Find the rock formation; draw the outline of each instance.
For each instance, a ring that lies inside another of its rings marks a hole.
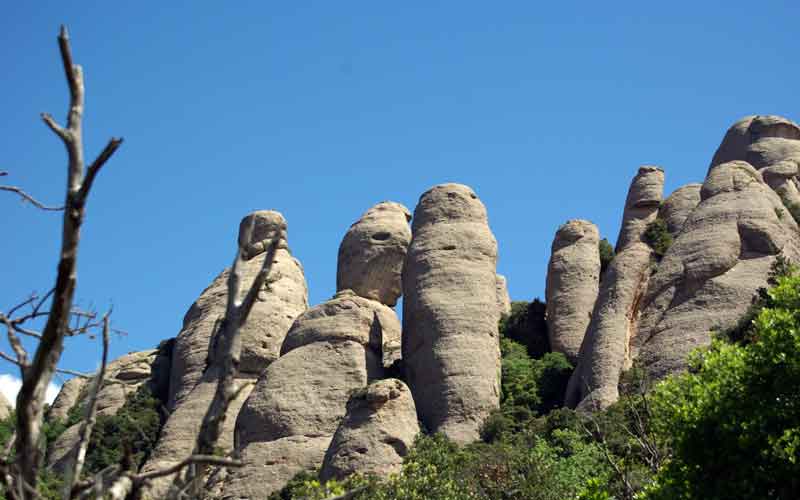
[[[98,393],[96,406],[97,416],[115,415],[124,405],[128,396],[134,394],[142,385],[148,383],[153,394],[158,394],[166,385],[168,373],[157,368],[164,366],[163,359],[165,355],[158,350],[149,350],[125,355],[108,364],[104,383]],[[78,436],[81,423],[79,422],[67,428],[48,448],[46,463],[48,468],[61,473],[69,462],[78,443]],[[85,404],[88,393],[89,383],[85,383],[75,396],[72,405],[66,409],[67,414],[74,404]],[[73,383],[68,391],[73,391],[78,384]],[[64,396],[65,403],[60,408],[65,408],[67,396]]]
[[[86,383],[86,378],[76,377],[65,382],[62,386],[56,398],[50,407],[47,414],[47,419],[51,421],[59,420],[66,421],[69,411],[77,402]]]
[[[576,364],[581,344],[592,316],[592,312],[598,294],[600,273],[599,232],[595,225],[586,220],[570,220],[559,228],[552,244],[552,252],[548,267],[546,287],[546,314],[550,344],[553,351],[563,353],[571,363]]]
[[[700,201],[700,193],[702,184],[696,183],[692,183],[683,186],[675,190],[663,203],[659,211],[658,217],[665,221],[669,232],[674,238],[679,234],[685,221]]]
[[[710,168],[723,163],[738,160],[745,161],[751,164],[754,168],[759,169],[790,159],[800,160],[800,126],[788,119],[772,115],[755,115],[746,117],[736,122],[727,132],[716,152],[712,160]]]
[[[770,268],[779,252],[791,260],[797,260],[800,241],[797,225],[792,217],[784,215],[782,201],[762,180],[759,172],[745,162],[735,161],[721,164],[711,169],[703,185],[700,203],[686,221],[681,232],[664,257],[641,303],[642,313],[637,335],[632,339],[632,355],[637,356],[651,378],[655,379],[686,367],[686,357],[691,350],[709,343],[711,330],[723,330],[734,325],[747,310],[757,289],[765,285]]]
[[[434,187],[422,195],[414,213],[412,231],[413,235],[403,274],[404,302],[402,351],[409,385],[413,393],[420,419],[431,432],[442,432],[455,442],[466,443],[478,439],[480,426],[487,415],[499,405],[500,356],[498,334],[499,313],[496,296],[496,273],[497,243],[489,228],[486,209],[471,188],[458,184],[443,184]]]
[[[349,229],[340,247],[337,274],[337,287],[354,286],[362,292],[341,288],[332,299],[305,312],[298,317],[287,334],[280,351],[280,356],[261,377],[239,413],[236,425],[236,449],[245,465],[230,474],[224,485],[222,497],[228,499],[262,498],[279,489],[298,472],[314,470],[320,466],[333,436],[345,414],[349,395],[355,390],[364,388],[370,381],[382,377],[384,370],[384,347],[396,345],[400,337],[400,323],[391,305],[396,303],[402,290],[400,283],[402,267],[410,234],[407,209],[397,203],[383,202],[370,209]]]
[[[10,415],[13,408],[11,404],[5,396],[4,394],[0,393],[0,420],[4,420]]]
[[[191,307],[184,320],[184,325],[175,342],[171,374],[170,397],[172,411],[162,430],[159,442],[142,470],[146,472],[171,466],[191,454],[204,416],[214,396],[219,367],[213,363],[211,352],[214,347],[213,336],[216,324],[224,315],[227,298],[227,284],[229,269],[220,274]],[[238,386],[243,387],[238,397],[229,405],[219,447],[225,450],[233,450],[233,436],[236,417],[249,394],[254,380],[278,357],[280,347],[294,319],[307,308],[307,289],[301,264],[291,254],[284,241],[275,252],[271,270],[246,323],[241,327],[242,357]],[[256,211],[243,218],[240,224],[238,244],[246,260],[241,267],[243,282],[240,289],[242,294],[246,293],[262,266],[270,242],[278,231],[286,232],[286,221],[280,213],[273,211]],[[166,476],[150,483],[142,495],[143,498],[162,498],[169,489],[174,477]]]
[[[411,232],[408,223],[411,219],[411,215],[407,208],[395,202],[383,202],[374,206],[365,213],[349,228],[340,245],[338,253],[337,278],[337,290],[351,289],[359,296],[378,301],[389,306],[394,306],[401,293],[400,284],[403,263],[411,237]]]
[[[497,305],[501,316],[505,316],[511,314],[511,301],[508,290],[506,277],[497,273],[496,278],[496,289]]]
[[[798,160],[784,160],[762,169],[761,173],[765,183],[771,187],[776,192],[791,215],[797,220],[800,218],[800,193],[796,180],[798,175],[799,155]]]
[[[605,408],[617,400],[619,377],[629,360],[628,346],[635,331],[639,313],[638,303],[645,292],[648,282],[653,251],[648,245],[642,242],[642,236],[648,224],[657,217],[663,189],[664,175],[662,170],[656,167],[645,166],[640,168],[632,182],[628,193],[616,255],[605,273],[587,332],[580,350],[578,365],[570,380],[565,400],[567,405],[584,409]]]
[[[340,424],[326,453],[320,475],[320,480],[342,479],[354,473],[371,474],[381,477],[400,471],[403,458],[411,448],[415,438],[420,431],[414,401],[408,388],[403,382],[395,379],[387,379],[372,383],[364,389],[357,391],[349,399],[345,418]]]

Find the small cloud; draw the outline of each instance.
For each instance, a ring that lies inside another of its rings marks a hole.
[[[11,374],[2,374],[0,377],[0,390],[10,403],[12,407],[15,407],[17,394],[20,389],[22,384],[21,379]],[[45,399],[48,404],[52,404],[57,395],[60,390],[59,386],[51,382],[47,387]]]

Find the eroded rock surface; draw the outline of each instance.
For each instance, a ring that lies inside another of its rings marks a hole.
[[[471,188],[458,184],[443,184],[434,187],[422,195],[414,213],[411,242],[404,270],[403,359],[420,418],[430,432],[442,432],[455,442],[466,443],[478,439],[480,426],[487,415],[499,405],[499,385],[500,363],[496,282],[497,244],[489,226],[485,207]]]
[[[682,228],[685,221],[700,201],[700,191],[703,184],[695,183],[691,183],[683,186],[675,190],[662,204],[658,214],[658,217],[664,220],[667,226],[668,231],[674,238],[678,235]]]
[[[647,287],[653,261],[653,250],[642,241],[642,236],[648,224],[657,218],[663,190],[664,175],[661,168],[646,166],[640,168],[629,188],[616,255],[605,272],[586,335],[580,349],[579,362],[569,382],[565,400],[568,406],[583,409],[605,408],[618,399],[618,381],[623,370],[629,363],[629,344],[635,332],[639,316],[639,303]]]
[[[354,393],[348,401],[346,415],[334,435],[326,454],[320,474],[320,480],[342,479],[353,473],[372,474],[382,477],[399,471],[404,457],[412,446],[415,438],[420,431],[418,423],[416,410],[410,390],[401,380],[387,379],[372,383],[367,387]]]
[[[592,311],[598,295],[600,273],[599,232],[595,225],[586,220],[571,220],[559,227],[552,244],[552,252],[548,267],[546,290],[546,314],[551,350],[563,353],[572,364],[576,363],[581,344],[592,316]]]
[[[724,163],[737,160],[749,162],[755,169],[761,169],[785,160],[800,160],[800,126],[788,119],[779,116],[769,115],[752,115],[744,118],[736,122],[727,132],[716,152],[711,163],[711,168]]]
[[[0,392],[0,420],[5,419],[11,414],[12,408],[11,404],[5,396]]]
[[[511,301],[508,290],[506,277],[497,273],[496,278],[496,287],[497,305],[501,316],[508,315],[511,313]]]
[[[74,377],[63,384],[56,398],[50,407],[47,414],[47,419],[52,422],[57,420],[66,421],[69,411],[77,402],[86,383],[86,378]]]
[[[337,280],[337,290],[351,289],[359,296],[375,300],[393,307],[402,293],[400,282],[403,264],[412,233],[408,224],[411,215],[407,208],[396,202],[382,202],[372,207],[357,221],[349,228],[340,245],[338,253]]]
[[[642,313],[637,335],[633,338],[632,351],[653,380],[686,367],[686,357],[694,348],[710,344],[711,330],[723,330],[734,325],[750,306],[752,298],[759,287],[765,286],[769,271],[779,253],[793,261],[797,258],[800,245],[797,226],[793,218],[787,215],[779,216],[784,206],[778,197],[762,180],[759,172],[745,162],[735,161],[722,164],[711,169],[703,185],[700,203],[685,222],[683,230],[665,255],[642,301]]]

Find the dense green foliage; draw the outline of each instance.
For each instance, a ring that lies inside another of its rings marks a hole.
[[[605,271],[610,264],[613,259],[615,255],[614,249],[612,245],[611,245],[605,237],[600,241],[598,246],[601,266],[601,276]]]
[[[777,277],[777,285],[767,292],[767,302],[752,322],[752,341],[742,345],[716,340],[710,349],[694,353],[690,372],[673,377],[655,389],[653,400],[658,432],[670,437],[673,454],[646,495],[651,499],[712,499],[765,498],[794,499],[800,496],[800,367],[800,276]]]
[[[663,257],[671,245],[673,241],[672,235],[669,233],[666,222],[662,218],[657,218],[656,220],[648,225],[643,235],[643,239],[653,250],[657,258]]]
[[[153,396],[147,384],[143,384],[133,393],[128,396],[122,408],[115,415],[101,415],[97,417],[87,453],[86,462],[86,472],[95,473],[110,465],[118,465],[125,459],[131,459],[134,464],[142,464],[153,448],[158,438],[162,423],[162,418],[159,412],[161,402]]]
[[[503,337],[517,342],[525,346],[529,355],[538,358],[549,352],[550,348],[545,318],[546,304],[537,298],[530,302],[516,301],[511,303],[511,313],[500,320],[499,329]]]

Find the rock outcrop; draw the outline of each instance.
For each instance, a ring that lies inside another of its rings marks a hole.
[[[667,226],[668,231],[674,238],[679,234],[685,221],[700,201],[700,193],[702,184],[696,183],[691,183],[683,186],[677,189],[665,199],[658,213],[658,217],[664,220]]]
[[[246,324],[241,329],[242,345],[241,372],[255,378],[277,357],[285,335],[295,318],[308,307],[306,282],[301,264],[291,254],[289,248],[280,248],[276,251],[268,283],[260,293]],[[173,409],[191,392],[206,370],[210,344],[216,322],[224,316],[227,294],[228,269],[214,279],[212,283],[200,296],[185,315],[183,328],[177,337],[174,351],[168,407]],[[286,221],[280,213],[275,211],[255,211],[241,220],[239,234],[239,245],[245,255],[251,257],[240,267],[243,278],[241,289],[244,294],[262,267],[268,243],[277,230],[286,230]],[[250,231],[249,242],[244,240]]]
[[[642,312],[637,334],[632,340],[632,356],[636,355],[649,376],[656,379],[686,367],[686,357],[692,349],[709,344],[712,330],[723,330],[734,325],[750,306],[752,298],[759,287],[765,286],[769,271],[779,253],[792,260],[798,259],[800,244],[797,225],[792,217],[782,214],[783,205],[777,195],[762,181],[760,173],[747,163],[735,161],[721,164],[711,169],[703,185],[700,203],[686,221],[680,234],[664,256],[641,304]]]
[[[653,255],[652,249],[642,241],[642,236],[648,224],[657,217],[663,189],[664,175],[662,170],[656,167],[645,166],[640,168],[630,187],[623,217],[623,224],[615,256],[605,273],[587,332],[580,350],[578,365],[569,382],[565,401],[568,406],[583,409],[605,408],[618,399],[618,383],[620,375],[629,362],[629,344],[635,332],[639,314],[639,302],[647,287]]]
[[[782,161],[791,159],[800,160],[800,126],[790,120],[779,116],[769,115],[752,115],[744,118],[736,122],[727,132],[716,152],[712,160],[710,168],[727,162],[739,160],[748,162],[756,169],[764,168]]]
[[[371,474],[381,477],[400,471],[403,458],[411,448],[415,438],[420,431],[418,423],[416,410],[410,390],[401,380],[387,379],[375,382],[353,394],[348,401],[346,415],[336,431],[326,454],[320,474],[320,480],[342,479],[354,473]]]
[[[570,220],[559,228],[552,243],[551,256],[548,267],[546,286],[546,317],[551,350],[563,353],[571,363],[576,364],[581,345],[587,329],[598,294],[600,276],[599,231],[595,225],[586,220]]]
[[[800,216],[800,191],[797,184],[798,168],[800,157],[798,157],[798,161],[792,160],[784,160],[762,169],[761,173],[765,183],[771,187],[778,195],[782,201],[784,206],[797,221]]]
[[[508,290],[506,277],[497,273],[496,278],[496,291],[497,305],[501,316],[505,316],[511,314],[511,301]]]
[[[77,402],[86,384],[86,378],[74,377],[63,384],[56,398],[50,407],[47,414],[47,419],[52,422],[55,421],[66,421],[70,410]]]
[[[349,228],[340,245],[338,253],[337,278],[337,290],[351,289],[359,296],[378,301],[389,306],[394,306],[402,292],[400,283],[403,263],[412,236],[408,223],[412,217],[407,208],[396,202],[382,202],[369,209]]]
[[[413,393],[420,419],[431,432],[442,432],[455,442],[466,443],[478,439],[480,426],[487,415],[499,405],[500,358],[498,332],[499,314],[496,295],[496,272],[497,244],[488,224],[486,209],[472,189],[461,184],[443,184],[434,187],[422,195],[414,213],[412,229],[413,235],[403,274],[404,302],[402,352],[409,385]]]
[[[384,372],[384,351],[395,348],[400,339],[400,323],[391,305],[395,304],[401,293],[401,271],[410,234],[407,209],[397,203],[383,202],[368,210],[348,231],[340,247],[337,274],[337,293],[331,300],[310,309],[298,317],[287,334],[280,351],[280,357],[264,372],[239,413],[236,425],[236,449],[246,464],[226,479],[222,495],[226,499],[262,498],[283,487],[287,480],[299,472],[315,470],[321,465],[331,439],[345,415],[349,395],[355,390],[362,389],[372,380],[382,377]],[[358,291],[350,289],[344,286],[354,286]]]
[[[172,363],[170,394],[172,411],[162,430],[159,441],[148,460],[142,468],[144,472],[166,468],[182,460],[192,452],[204,416],[215,394],[219,367],[214,363],[212,353],[214,346],[213,337],[215,325],[224,315],[227,298],[227,281],[230,270],[225,270],[191,307],[184,320],[184,326],[176,339]],[[234,431],[237,415],[250,393],[255,380],[278,356],[283,341],[294,319],[307,308],[307,289],[301,265],[291,254],[284,240],[276,250],[267,281],[241,330],[242,354],[238,384],[242,389],[237,398],[229,405],[221,439],[216,445],[227,452],[234,448]],[[242,282],[239,293],[245,294],[262,267],[271,241],[277,232],[286,232],[287,224],[282,215],[274,211],[256,211],[243,218],[240,224],[238,243],[240,250],[247,260],[241,265]],[[165,476],[149,483],[142,494],[142,498],[163,498],[174,480],[174,476]]]

